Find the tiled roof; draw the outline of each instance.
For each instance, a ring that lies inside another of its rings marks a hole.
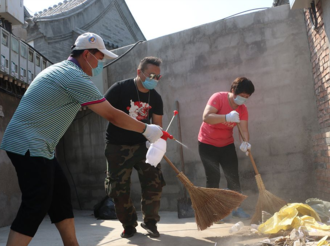
[[[34,17],[38,18],[41,17],[46,17],[55,15],[60,14],[64,12],[68,11],[82,4],[88,0],[64,0],[63,2],[59,2],[57,5],[53,5],[53,6],[38,12],[34,14]]]

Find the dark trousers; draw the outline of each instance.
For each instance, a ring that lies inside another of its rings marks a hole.
[[[73,218],[73,213],[72,209],[70,187],[66,178],[55,157],[51,160],[41,157],[30,157],[29,152],[24,156],[8,152],[6,152],[16,170],[19,184],[22,194],[22,199],[20,207],[16,217],[11,226],[12,230],[31,237],[34,236],[40,224],[47,213],[50,217],[52,223],[56,223],[69,218]]]
[[[238,161],[234,143],[223,147],[217,147],[199,142],[199,154],[205,170],[206,178],[206,188],[219,188],[220,178],[220,164],[222,168],[225,176],[227,182],[227,188],[241,193],[238,170]]]
[[[157,167],[152,166],[146,162],[145,164],[147,149],[144,143],[131,146],[107,144],[105,150],[105,155],[109,166],[110,182],[110,197],[114,200],[117,217],[124,227],[127,226],[137,226],[137,216],[135,208],[130,197],[131,175],[133,168],[137,170],[140,183],[142,196],[141,201],[141,205],[144,222],[158,222],[160,219],[158,212],[159,211],[162,188],[165,184],[159,163]]]

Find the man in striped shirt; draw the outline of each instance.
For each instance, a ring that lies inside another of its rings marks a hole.
[[[66,60],[49,67],[38,74],[25,93],[4,134],[0,148],[5,150],[16,170],[20,188],[22,192],[22,202],[9,234],[7,246],[24,246],[29,244],[46,214],[50,216],[51,221],[55,224],[61,235],[64,245],[77,246],[78,242],[76,238],[69,185],[54,155],[55,147],[75,117],[81,106],[85,106],[106,119],[113,124],[124,129],[142,133],[149,141],[154,142],[163,134],[159,125],[145,124],[132,118],[125,113],[112,107],[89,78],[102,72],[103,66],[102,59],[113,59],[118,56],[107,50],[101,37],[93,33],[84,33],[78,37],[72,49],[70,57]]]

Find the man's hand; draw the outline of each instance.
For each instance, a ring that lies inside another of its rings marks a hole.
[[[153,124],[146,124],[146,126],[145,130],[142,134],[146,137],[149,142],[150,140],[150,143],[154,143],[155,142],[163,135],[162,128],[160,126]]]
[[[239,123],[240,121],[238,112],[237,112],[233,110],[234,111],[232,111],[225,116],[227,122],[234,122]]]
[[[249,155],[249,151],[247,151],[251,149],[251,144],[247,142],[242,142],[242,144],[240,146],[240,150],[244,152],[246,152],[244,153],[248,156]]]

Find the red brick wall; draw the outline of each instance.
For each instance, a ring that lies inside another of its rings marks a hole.
[[[321,133],[314,135],[312,140],[313,144],[313,162],[315,167],[316,191],[315,197],[326,200],[329,200],[330,190],[330,100],[329,102],[330,95],[329,50],[329,41],[325,32],[322,14],[322,1],[318,1],[316,8],[317,14],[318,25],[316,29],[313,28],[310,19],[309,11],[305,11],[305,15],[311,56],[312,68],[314,78],[315,92],[317,103],[319,128]]]

